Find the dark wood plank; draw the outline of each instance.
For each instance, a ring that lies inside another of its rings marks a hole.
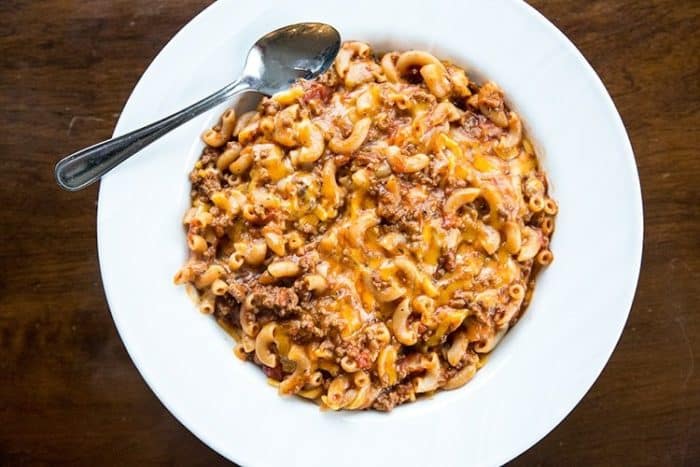
[[[59,156],[109,136],[123,104],[141,73],[174,33],[210,2],[203,0],[93,0],[4,0],[0,5],[0,195],[3,210],[0,233],[0,464],[132,465],[136,464],[223,465],[227,462],[196,439],[166,411],[142,381],[120,342],[104,300],[96,254],[95,209],[96,188],[72,194],[60,191],[53,182],[52,168]],[[663,0],[620,0],[614,1],[534,0],[530,2],[571,38],[602,77],[624,119],[635,150],[641,178],[645,210],[645,241],[643,266],[635,304],[617,350],[597,383],[572,413],[542,441],[514,461],[512,465],[700,465],[700,367],[700,313],[700,165],[698,133],[700,126],[700,2]]]

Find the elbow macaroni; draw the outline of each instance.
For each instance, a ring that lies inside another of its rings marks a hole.
[[[478,86],[463,70],[424,51],[389,52],[376,62],[367,43],[344,43],[332,68],[315,81],[301,81],[261,103],[257,110],[238,116],[232,109],[224,112],[219,123],[201,136],[207,146],[192,172],[192,205],[184,217],[190,258],[174,277],[177,284],[191,284],[199,293],[199,310],[214,317],[236,341],[235,356],[260,366],[281,395],[295,394],[333,410],[389,409],[427,393],[458,388],[467,383],[528,305],[536,272],[553,261],[550,241],[559,207],[552,198],[520,116],[507,107],[501,89],[491,82]]]

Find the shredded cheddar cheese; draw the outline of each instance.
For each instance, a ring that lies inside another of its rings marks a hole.
[[[367,43],[345,42],[332,69],[313,81],[302,81],[262,102],[256,110],[237,117],[230,109],[219,124],[202,135],[207,146],[192,172],[192,207],[184,217],[191,257],[174,280],[197,287],[201,312],[211,314],[238,342],[234,354],[259,365],[281,394],[296,394],[334,410],[389,409],[440,389],[453,389],[467,383],[528,304],[536,271],[553,260],[549,245],[558,205],[548,196],[547,181],[518,114],[504,104],[503,93],[492,81],[478,86],[459,68],[422,51],[392,52],[376,61]]]

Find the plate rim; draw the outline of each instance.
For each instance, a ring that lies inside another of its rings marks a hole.
[[[608,111],[615,116],[615,136],[624,146],[624,162],[627,170],[634,174],[632,181],[636,196],[634,196],[634,217],[638,225],[635,238],[631,239],[633,244],[635,263],[629,266],[630,276],[627,280],[634,285],[626,289],[623,301],[627,304],[625,317],[616,333],[615,343],[605,352],[606,356],[603,363],[597,371],[595,377],[585,384],[586,388],[571,406],[567,407],[563,416],[554,418],[547,428],[529,436],[525,448],[501,457],[502,463],[508,462],[527,451],[554,430],[579,404],[599,378],[617,347],[630,315],[638,287],[643,254],[644,224],[644,207],[638,168],[636,162],[633,147],[621,116],[612,98],[605,87],[602,80],[578,48],[558,27],[532,6],[522,0],[511,3],[513,8],[521,8],[543,27],[558,36],[559,40],[586,71],[589,79],[596,87],[596,93],[603,97]],[[110,296],[112,292],[105,277],[104,259],[106,255],[101,233],[106,226],[103,220],[102,200],[106,193],[105,185],[101,183],[99,187],[97,213],[97,243],[101,280],[110,312],[119,336],[129,356],[141,377],[160,402],[182,425],[202,442],[221,456],[240,464],[255,463],[256,459],[245,459],[218,448],[206,435],[186,422],[183,414],[164,399],[159,392],[154,381],[147,375],[137,355],[131,350],[126,331],[113,307],[114,300]],[[131,104],[136,93],[156,67],[165,50],[182,37],[187,29],[196,21],[200,21],[213,10],[219,8],[223,2],[214,2],[200,11],[178,30],[164,45],[155,56],[138,80],[125,103],[115,126],[114,137],[123,134],[127,130],[123,111]]]

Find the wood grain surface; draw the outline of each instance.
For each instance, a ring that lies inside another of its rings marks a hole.
[[[199,441],[173,418],[146,386],[123,347],[108,310],[100,280],[96,248],[96,186],[75,194],[59,190],[53,180],[53,166],[61,156],[110,136],[121,109],[142,72],[175,32],[210,2],[202,0],[0,0],[0,312],[0,465],[226,465],[226,461]],[[645,217],[644,257],[638,291],[625,331],[607,367],[586,397],[554,431],[514,461],[513,465],[599,465],[700,466],[700,160],[698,134],[700,130],[700,2],[667,0],[536,0],[531,2],[577,45],[603,79],[621,114],[634,146],[643,190]]]

